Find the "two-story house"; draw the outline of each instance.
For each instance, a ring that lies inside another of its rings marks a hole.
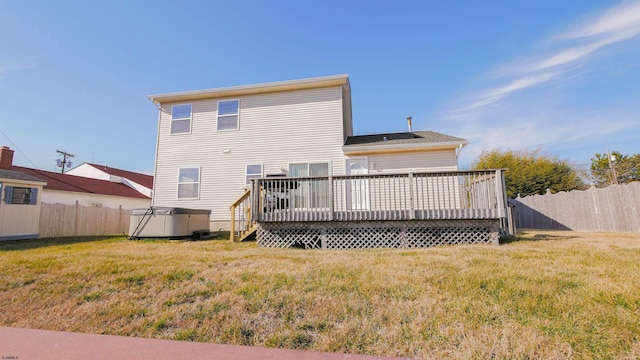
[[[248,187],[253,179],[281,175],[293,177],[363,174],[381,174],[424,171],[458,171],[457,157],[460,150],[467,144],[467,140],[430,131],[424,131],[354,136],[352,123],[351,90],[348,75],[333,76],[241,86],[153,95],[148,97],[158,108],[158,129],[153,206],[181,207],[211,210],[211,228],[215,230],[229,227],[229,207]],[[351,187],[350,201],[358,201],[357,208],[369,207],[371,187]],[[301,187],[291,190],[296,192],[293,206],[315,206],[307,199],[310,188]]]

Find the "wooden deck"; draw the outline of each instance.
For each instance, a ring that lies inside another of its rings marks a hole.
[[[302,231],[286,231],[289,223],[291,228],[301,229],[305,227],[327,227],[319,223],[330,223],[334,228],[339,223],[368,223],[371,229],[379,229],[375,222],[388,222],[388,226],[405,229],[398,222],[451,221],[464,221],[466,230],[477,220],[483,229],[487,227],[486,220],[492,220],[490,227],[496,227],[503,232],[508,232],[508,212],[503,170],[478,170],[476,171],[422,172],[416,173],[351,175],[308,177],[264,178],[253,180],[250,191],[232,206],[232,226],[239,237],[257,223],[259,243],[261,234],[265,235],[264,229],[278,229],[279,234],[287,233],[291,237]],[[495,242],[495,236],[491,234],[491,242]],[[431,230],[432,226],[421,226]],[[483,238],[482,242],[489,241]]]

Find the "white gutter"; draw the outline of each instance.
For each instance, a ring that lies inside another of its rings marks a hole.
[[[461,149],[469,143],[468,141],[456,141],[454,142],[419,143],[401,144],[394,144],[396,145],[388,144],[364,145],[345,145],[342,147],[343,153],[348,154],[361,153],[384,152],[396,152],[416,150],[420,150],[447,149],[452,148]]]

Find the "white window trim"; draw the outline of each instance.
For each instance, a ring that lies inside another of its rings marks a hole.
[[[264,164],[262,163],[250,163],[245,165],[245,186],[249,186],[251,182],[247,182],[248,176],[249,176],[248,171],[248,167],[251,166],[256,165],[260,165],[261,167],[261,171],[260,176],[261,178],[264,177]],[[253,175],[258,175],[256,174],[250,174]]]
[[[176,195],[176,199],[180,201],[185,200],[198,200],[199,198],[201,187],[201,177],[202,171],[201,167],[197,166],[189,166],[187,167],[182,167],[178,168],[177,180]],[[183,198],[179,197],[179,188],[181,184],[193,184],[195,183],[199,184],[198,185],[198,189],[197,196],[195,197],[187,198],[183,197]],[[194,169],[197,168],[198,170],[198,181],[196,182],[180,182],[180,170],[185,169]]]
[[[170,135],[178,135],[191,134],[192,130],[193,118],[193,103],[182,103],[180,104],[175,104],[171,105],[171,113],[170,126],[169,131],[170,129]],[[188,118],[180,118],[174,119],[173,114],[174,114],[173,107],[176,106],[182,106],[184,105],[189,105],[191,106],[191,110],[189,120],[189,131],[187,132],[177,132],[175,133],[171,131],[173,121],[185,120]]]
[[[235,131],[239,130],[240,122],[240,100],[239,98],[237,99],[229,99],[219,100],[218,99],[217,104],[216,125],[216,131],[219,132]],[[221,115],[219,113],[219,103],[222,102],[226,102],[228,101],[237,101],[238,103],[238,108],[237,113],[233,114],[229,114]],[[237,121],[236,128],[234,129],[219,129],[219,120],[222,115],[222,117],[235,116],[233,115],[237,116]]]

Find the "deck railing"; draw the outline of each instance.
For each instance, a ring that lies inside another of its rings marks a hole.
[[[230,241],[240,241],[252,229],[254,222],[252,219],[251,206],[250,208],[251,200],[251,191],[248,190],[243,193],[243,195],[230,206],[231,217],[230,230]]]
[[[471,171],[427,172],[396,174],[379,174],[272,178],[252,179],[252,218],[259,222],[394,220],[469,219],[503,219],[506,215],[506,197],[503,170],[475,170]]]

